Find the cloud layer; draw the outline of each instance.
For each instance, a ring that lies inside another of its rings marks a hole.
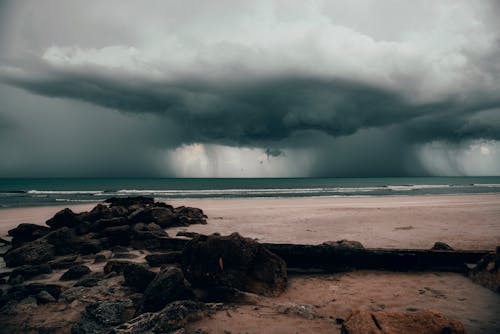
[[[123,129],[93,135],[114,138],[134,149],[132,155],[113,153],[118,148],[104,141],[101,153],[91,160],[127,174],[162,175],[182,175],[180,163],[170,163],[167,158],[187,145],[202,144],[213,163],[232,149],[241,161],[253,149],[260,150],[274,167],[261,168],[263,176],[340,176],[453,174],[500,173],[500,157],[477,155],[477,164],[464,166],[461,161],[451,159],[448,167],[433,168],[428,162],[443,156],[443,150],[428,149],[436,143],[459,156],[483,143],[494,153],[500,139],[500,30],[496,17],[500,12],[495,2],[442,1],[413,4],[367,1],[338,3],[290,1],[220,2],[216,5],[199,2],[159,2],[147,7],[138,3],[88,2],[78,4],[73,8],[61,1],[48,1],[42,5],[34,0],[3,4],[10,15],[0,38],[0,77],[5,92],[20,88],[9,104],[25,110],[21,96],[44,96],[36,115],[21,122],[25,128],[50,114],[51,100],[64,101],[65,114],[58,114],[56,119],[98,121],[100,114],[110,118],[107,123]],[[212,175],[236,175],[247,162],[240,164],[220,163]],[[21,149],[32,144],[11,144],[13,139],[21,136],[20,129],[10,125],[10,144],[4,144],[2,154],[7,154],[8,148]],[[82,135],[71,142],[75,152],[85,152],[86,139]],[[0,117],[20,120],[19,114],[0,106]],[[252,175],[257,177],[263,160],[256,153]],[[285,167],[305,158],[311,160],[292,172]],[[145,163],[138,168],[134,162],[134,155],[140,155]],[[29,165],[29,157],[25,156],[17,166]],[[49,130],[44,140],[56,143]],[[62,159],[55,151],[50,161]],[[70,170],[79,170],[76,158]],[[59,168],[46,167],[57,175]],[[93,173],[111,173],[99,168]],[[5,167],[0,173],[10,174]],[[56,10],[64,15],[53,16]]]

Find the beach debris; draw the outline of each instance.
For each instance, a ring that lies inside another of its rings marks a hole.
[[[76,280],[90,273],[91,272],[90,268],[84,265],[75,265],[77,266],[70,267],[60,278],[61,281]]]
[[[279,295],[286,288],[287,280],[286,263],[279,257],[252,239],[244,238],[236,233],[226,236],[215,235],[205,236],[199,236],[188,242],[182,254],[182,266],[187,279],[196,287],[209,289],[214,288],[218,289],[223,288],[233,289],[251,292],[264,295],[273,296]]]
[[[341,332],[345,334],[386,333],[402,333],[425,334],[440,334],[444,333],[455,334],[460,334],[465,333],[464,327],[460,321],[447,318],[437,311],[433,310],[427,310],[414,312],[384,311],[372,312],[364,310],[355,310],[345,321],[342,325]]]
[[[453,248],[447,244],[443,242],[435,242],[431,250],[438,250],[453,251]]]

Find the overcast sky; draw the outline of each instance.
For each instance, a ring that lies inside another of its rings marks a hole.
[[[0,0],[0,177],[75,176],[201,176],[234,177],[277,176],[388,176],[430,175],[500,175],[500,6],[498,1],[302,1],[128,1]]]

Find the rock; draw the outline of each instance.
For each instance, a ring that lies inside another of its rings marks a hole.
[[[112,257],[114,259],[131,259],[138,258],[139,256],[139,255],[132,253],[127,252],[125,253],[114,253]]]
[[[102,231],[107,228],[122,226],[125,226],[129,224],[129,221],[124,217],[113,217],[109,218],[106,218],[100,219],[94,222],[89,228],[91,232],[97,232]]]
[[[135,288],[138,292],[144,292],[149,284],[153,281],[157,274],[148,270],[146,266],[141,264],[130,263],[125,266],[123,270],[123,273],[125,281],[124,284],[131,287]]]
[[[49,243],[43,238],[34,241],[28,242],[16,248],[10,249],[4,256],[5,263],[9,267],[14,267],[27,264],[31,265],[44,263],[48,261],[53,259],[55,255],[55,247]]]
[[[90,240],[85,240],[80,242],[79,245],[79,253],[83,255],[94,254],[98,253],[104,249],[105,245],[104,246],[102,240],[98,239],[88,239]]]
[[[91,278],[83,278],[75,283],[73,286],[76,287],[82,286],[83,287],[92,287],[97,286],[100,280],[99,278],[89,277]]]
[[[72,228],[76,226],[79,222],[78,216],[70,209],[66,208],[58,212],[50,219],[46,221],[46,224],[55,230],[64,227]]]
[[[279,305],[276,309],[278,313],[293,315],[295,315],[308,319],[313,319],[318,317],[318,315],[315,311],[315,309],[313,305],[306,304],[302,304],[286,303],[288,304]]]
[[[203,212],[201,209],[197,208],[187,207],[182,206],[174,209],[174,213],[178,216],[180,226],[185,226],[193,224],[206,224],[206,220],[207,216]]]
[[[453,248],[447,244],[443,242],[436,242],[431,249],[432,250],[438,250],[453,251]]]
[[[500,247],[497,247],[496,253],[491,253],[484,256],[476,265],[473,269],[469,271],[469,278],[474,282],[490,289],[495,292],[500,294]]]
[[[48,244],[49,243],[55,247],[55,251],[57,255],[65,255],[75,253],[79,250],[79,240],[76,236],[74,230],[67,227],[62,227],[48,234],[43,238],[47,240]]]
[[[420,334],[465,333],[465,330],[460,321],[446,318],[438,312],[433,310],[429,310],[414,312],[383,311],[377,312],[372,312],[361,310],[355,310],[343,324],[341,330],[343,334],[372,333],[405,333]]]
[[[193,297],[193,293],[190,284],[185,279],[181,270],[177,268],[168,268],[161,271],[156,276],[146,288],[139,310],[139,313],[148,312],[155,312],[160,310],[169,303],[176,300],[189,299]]]
[[[126,198],[115,197],[109,198],[104,201],[105,203],[109,203],[111,207],[116,206],[129,207],[135,205],[140,206],[144,206],[153,205],[154,203],[154,198],[148,197],[139,196],[135,197],[124,197]]]
[[[342,249],[364,249],[364,247],[360,242],[347,240],[342,240],[337,241],[333,242],[333,241],[324,242],[323,245]]]
[[[161,253],[157,253],[146,255],[145,259],[151,267],[159,267],[162,265],[167,264],[180,263],[182,259],[182,252],[180,251],[171,251],[169,252]]]
[[[24,283],[25,280],[23,276],[21,275],[12,275],[9,277],[8,284],[13,285],[18,285]]]
[[[43,264],[39,265],[26,265],[19,267],[18,267],[11,272],[11,277],[15,277],[19,275],[23,277],[24,280],[43,274],[49,274],[53,271],[52,270],[51,266],[47,264]]]
[[[174,226],[178,225],[178,219],[177,217],[170,208],[166,207],[157,207],[150,209],[150,211],[149,212],[152,218],[148,221],[146,222],[152,222],[159,226],[161,227],[159,228],[165,228]]]
[[[177,232],[176,236],[179,236],[188,238],[192,239],[198,236],[200,236],[200,234],[195,232],[184,231],[180,231],[178,232]]]
[[[94,259],[94,264],[105,262],[107,259],[105,255],[103,254],[96,254],[95,258]]]
[[[87,290],[86,288],[82,286],[77,286],[79,287],[72,287],[68,289],[61,293],[60,297],[65,301],[68,303],[70,303],[81,298],[82,294]]]
[[[110,327],[118,325],[131,319],[133,314],[133,310],[131,300],[119,301],[115,302],[105,301],[101,301],[91,304],[86,307],[81,320],[72,327],[71,332],[73,334],[96,334],[106,332],[105,330]]]
[[[207,312],[207,307],[203,303],[185,300],[186,301],[178,301],[170,303],[157,313],[145,313],[127,322],[112,329],[111,333],[116,334],[138,334],[161,333],[173,333],[183,329],[189,322],[201,319]]]
[[[63,274],[60,278],[61,281],[74,280],[78,279],[85,275],[89,274],[91,272],[90,268],[84,265],[78,265],[70,268]]]
[[[40,304],[44,304],[56,302],[56,299],[50,294],[47,291],[43,290],[36,295],[37,302]]]
[[[127,261],[110,260],[107,263],[104,267],[104,269],[103,269],[105,274],[108,274],[112,272],[117,272],[115,273],[119,274],[123,273],[124,268],[128,265],[133,264],[133,262]]]
[[[8,290],[5,297],[9,300],[14,300],[18,301],[29,296],[37,296],[41,291],[45,291],[51,295],[56,301],[61,294],[61,287],[57,285],[51,284],[32,283],[32,284],[14,286]]]
[[[286,263],[280,258],[252,239],[243,238],[237,232],[227,236],[212,235],[208,236],[199,236],[188,242],[182,254],[182,266],[187,279],[194,287],[207,288],[224,288],[242,290],[268,296],[277,296],[286,289],[287,279]]]
[[[153,232],[156,231],[163,231],[163,230],[160,225],[159,225],[155,223],[150,223],[145,226],[145,230]]]
[[[11,244],[11,242],[2,238],[0,238],[0,244],[2,244],[2,246],[9,245]]]
[[[131,240],[131,231],[129,226],[127,225],[124,225],[120,226],[110,227],[103,229],[103,234],[108,238],[110,246],[117,245],[129,245]]]
[[[79,255],[67,255],[69,256],[65,256],[57,258],[48,262],[49,265],[54,269],[67,269],[73,266],[78,265],[83,263],[83,261],[77,256]]]
[[[34,224],[22,223],[15,228],[8,231],[8,235],[12,236],[12,245],[15,247],[23,243],[33,241],[42,237],[51,231],[48,227]]]

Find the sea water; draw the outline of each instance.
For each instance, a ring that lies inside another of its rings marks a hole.
[[[339,197],[358,196],[417,195],[442,194],[500,193],[500,177],[400,177],[396,178],[91,178],[54,178],[0,179],[0,207],[4,208],[91,202],[100,201],[113,196],[151,196],[161,199],[210,198],[283,197],[335,196]]]

